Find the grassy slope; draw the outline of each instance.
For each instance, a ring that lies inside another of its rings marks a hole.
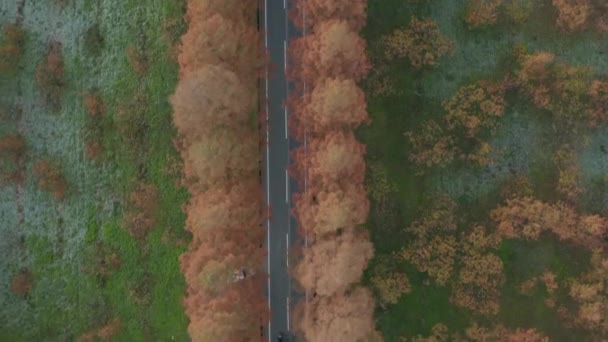
[[[461,20],[465,1],[442,0],[430,1],[370,0],[368,4],[368,22],[364,33],[373,58],[380,53],[379,38],[397,28],[406,26],[412,14],[421,18],[430,17],[437,21],[441,29],[457,46],[452,56],[442,60],[439,68],[416,71],[403,60],[388,66],[387,73],[397,94],[385,97],[368,97],[368,110],[374,123],[358,132],[368,147],[368,163],[381,163],[397,189],[391,196],[395,207],[392,212],[380,214],[374,204],[369,222],[378,256],[397,250],[406,243],[400,230],[415,220],[425,198],[436,192],[446,192],[456,199],[469,222],[484,222],[489,210],[499,202],[498,192],[501,183],[509,179],[512,172],[530,176],[537,197],[554,201],[555,169],[550,159],[551,153],[561,141],[553,135],[548,118],[535,110],[517,95],[511,93],[503,128],[491,142],[502,153],[495,166],[482,169],[454,165],[416,177],[416,167],[407,161],[408,146],[402,134],[417,127],[423,121],[442,114],[441,102],[449,98],[459,87],[475,80],[499,77],[504,71],[502,61],[516,43],[525,43],[532,51],[545,50],[553,52],[567,63],[592,65],[599,73],[608,73],[608,62],[603,56],[605,48],[590,34],[562,35],[552,25],[552,11],[546,0],[539,4],[528,24],[521,27],[496,27],[483,31],[470,32]],[[524,300],[512,290],[515,280],[520,281],[522,267],[535,260],[542,264],[537,272],[547,266],[563,278],[577,274],[588,255],[574,249],[570,255],[560,253],[556,243],[543,241],[526,245],[504,242],[499,253],[506,263],[507,284],[503,296],[502,310],[499,316],[504,324],[518,326],[537,326],[548,334],[568,339],[568,334],[545,308],[540,295],[537,301]],[[448,303],[449,290],[422,285],[423,275],[409,269],[408,274],[413,284],[413,293],[404,296],[397,304],[378,311],[378,324],[387,341],[393,341],[403,335],[427,334],[435,323],[444,322],[455,332],[468,325],[472,317],[464,310],[458,310]],[[580,203],[595,203],[596,207],[586,208],[593,212],[605,206],[607,193],[594,184],[604,184],[603,176],[608,170],[598,147],[605,141],[605,129],[587,132],[590,142],[587,146],[576,140],[583,171],[584,185],[588,190]]]
[[[137,341],[153,338],[160,340],[187,340],[187,319],[180,304],[186,285],[179,270],[178,257],[184,249],[175,241],[188,239],[183,230],[184,218],[179,206],[188,198],[186,192],[174,184],[178,176],[166,171],[179,157],[172,144],[175,133],[171,123],[171,111],[167,99],[176,84],[177,66],[170,56],[167,42],[162,38],[164,23],[173,20],[177,25],[170,36],[179,38],[183,6],[183,1],[148,1],[144,7],[139,0],[70,1],[62,10],[51,2],[26,2],[24,27],[28,33],[26,54],[22,62],[22,71],[11,80],[0,80],[1,101],[2,105],[22,104],[24,108],[24,133],[29,143],[28,167],[24,198],[25,220],[21,226],[17,223],[14,185],[0,188],[0,238],[6,245],[8,253],[0,262],[0,340],[66,340],[118,318],[124,327],[115,340]],[[146,95],[144,122],[148,126],[140,147],[134,150],[113,130],[103,139],[107,152],[101,164],[91,163],[84,155],[83,130],[86,116],[79,94],[94,87],[98,88],[107,107],[107,115],[113,120],[119,104],[129,100],[137,92]],[[140,178],[157,186],[161,195],[156,226],[145,242],[138,242],[120,227],[124,198],[138,175],[136,163],[147,170]],[[68,87],[60,111],[54,114],[42,103],[33,79],[35,66],[42,57],[48,40],[52,37],[63,43]],[[30,173],[31,163],[41,157],[51,158],[62,166],[71,189],[68,200],[58,204],[36,189]],[[12,274],[22,268],[33,269],[36,285],[28,300],[13,296],[8,285]],[[126,55],[126,48],[140,44],[145,36],[144,49],[150,58],[150,70],[140,78],[131,70]],[[81,37],[92,23],[99,24],[106,44],[98,57],[88,52]],[[122,266],[107,277],[98,276],[99,256],[118,253]],[[15,6],[5,2],[0,8],[0,22],[14,21]],[[16,130],[9,114],[0,126],[0,133]],[[19,83],[23,96],[16,96],[14,83]],[[21,238],[25,240],[22,246],[16,242]]]

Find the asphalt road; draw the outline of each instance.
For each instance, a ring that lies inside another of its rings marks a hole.
[[[267,146],[265,156],[265,184],[267,204],[272,212],[267,223],[268,241],[267,270],[269,274],[268,291],[268,303],[270,310],[270,320],[266,336],[269,341],[276,342],[280,333],[289,334],[293,324],[290,315],[290,307],[295,296],[288,271],[289,267],[289,245],[295,241],[295,222],[289,211],[292,207],[291,194],[296,188],[295,181],[287,176],[287,168],[290,162],[289,150],[297,146],[296,142],[289,139],[287,127],[288,112],[284,105],[289,92],[289,86],[285,74],[287,66],[287,46],[290,32],[295,32],[289,24],[287,13],[288,0],[264,0],[264,11],[265,43],[270,59],[270,66],[266,78],[267,110],[268,115],[267,126]]]

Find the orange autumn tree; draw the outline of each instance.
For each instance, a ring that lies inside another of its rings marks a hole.
[[[186,16],[188,23],[196,25],[196,22],[201,22],[217,14],[218,14],[225,18],[236,21],[242,21],[247,23],[250,25],[255,25],[255,17],[258,4],[257,0],[192,0],[188,2]],[[194,48],[198,49],[199,47],[189,46],[194,49]]]
[[[310,247],[304,250],[304,260],[296,266],[294,276],[305,290],[324,296],[342,293],[352,284],[359,280],[373,253],[373,246],[365,234],[349,229],[337,237],[316,242]]]
[[[566,312],[562,309],[562,316],[576,325],[591,330],[597,336],[604,336],[608,331],[608,327],[605,323],[606,311],[608,308],[608,291],[606,285],[606,281],[608,278],[608,256],[602,248],[596,248],[592,250],[591,263],[591,270],[585,273],[578,279],[573,280],[569,284],[569,296],[576,304],[573,309],[574,312]]]
[[[377,257],[375,260],[371,278],[370,279],[371,284],[377,295],[380,306],[384,308],[388,304],[393,304],[397,303],[403,294],[410,293],[412,290],[409,279],[399,264],[398,256],[394,255],[389,256]]]
[[[505,102],[504,98],[506,89],[504,85],[485,81],[479,81],[472,84],[459,88],[451,98],[443,103],[443,107],[446,114],[441,122],[431,120],[423,123],[419,130],[403,133],[413,147],[409,159],[419,165],[428,167],[437,166],[443,166],[456,159],[472,162],[481,166],[489,165],[492,161],[490,155],[492,148],[489,143],[482,138],[495,133],[500,124],[505,111]]]
[[[445,36],[440,32],[436,23],[430,19],[420,20],[416,17],[412,17],[407,28],[403,29],[398,29],[386,37],[384,39],[386,57],[390,60],[396,58],[408,58],[411,64],[416,68],[421,68],[427,66],[434,66],[438,64],[440,59],[453,49],[453,43]]]
[[[364,155],[366,148],[356,140],[353,133],[349,132],[334,131],[320,137],[314,137],[309,140],[308,145],[306,149],[302,148],[297,149],[292,153],[294,161],[292,168],[293,173],[301,180],[307,175],[307,180],[311,186],[318,184],[324,185],[329,184],[338,183],[343,180],[348,180],[349,182],[362,183],[365,175],[365,166]]]
[[[352,290],[352,286],[358,282],[374,251],[366,235],[358,230],[367,219],[369,204],[364,184],[365,168],[363,156],[366,148],[357,142],[352,132],[362,123],[369,122],[364,94],[357,84],[369,72],[370,64],[366,56],[365,41],[358,33],[365,20],[365,0],[334,0],[330,1],[310,0],[295,0],[295,8],[290,15],[297,27],[305,30],[305,36],[293,41],[289,47],[290,64],[288,75],[295,85],[287,104],[290,109],[290,133],[303,144],[292,153],[294,163],[289,170],[305,191],[293,195],[294,207],[292,212],[297,220],[300,233],[308,238],[309,243],[295,269],[294,275],[305,290],[313,293],[313,303],[297,303],[296,310],[303,318],[298,320],[297,328],[308,341],[343,341],[374,340],[380,336],[374,331],[373,314],[374,303],[370,292],[361,288]]]
[[[298,99],[294,102],[294,106],[293,110],[299,114],[292,123],[295,129],[295,136],[299,139],[303,139],[305,129],[316,134],[323,133],[330,130],[353,129],[364,123],[369,123],[368,116],[366,110],[366,104],[363,91],[356,84],[352,79],[325,79],[319,81],[310,94],[303,99]]]
[[[192,196],[188,204],[183,207],[187,214],[186,229],[194,235],[187,252],[180,257],[180,267],[186,278],[187,294],[184,300],[185,309],[190,321],[188,330],[193,341],[236,341],[251,340],[259,336],[259,327],[267,321],[268,308],[262,290],[265,277],[261,268],[264,251],[265,231],[262,226],[264,210],[259,182],[259,133],[249,120],[256,111],[257,100],[256,95],[257,77],[264,60],[256,25],[257,2],[252,0],[190,0],[187,5],[186,20],[190,26],[183,36],[179,50],[180,80],[171,101],[174,110],[173,121],[180,137],[176,142],[184,161],[184,184]]]
[[[475,137],[483,130],[487,130],[491,132],[495,132],[499,124],[499,119],[504,115],[505,109],[505,102],[504,98],[505,90],[504,86],[488,82],[480,81],[481,82],[462,87],[447,101],[442,105],[447,113],[445,118],[447,126],[450,130],[455,130],[464,131],[465,135],[470,138]]]
[[[298,28],[307,30],[314,29],[320,23],[333,19],[345,20],[353,29],[357,31],[361,29],[365,23],[367,2],[366,0],[295,0],[293,5],[294,9],[291,14],[290,18]]]
[[[230,288],[220,297],[210,298],[202,294],[190,295],[186,298],[186,312],[191,320],[188,331],[193,341],[209,342],[216,341],[238,342],[254,340],[254,336],[259,337],[260,327],[267,320],[267,307],[264,302],[258,300],[262,283],[260,278],[251,277],[236,284]]]
[[[207,191],[194,194],[189,203],[186,209],[187,215],[186,227],[191,231],[195,239],[201,240],[210,235],[219,232],[234,232],[234,234],[248,234],[248,232],[256,232],[255,228],[263,222],[262,211],[262,204],[259,200],[262,196],[261,190],[258,183],[254,180],[247,182],[243,182],[228,189],[224,188],[212,188]]]
[[[301,307],[302,310],[298,313],[299,319],[296,321],[298,325],[297,329],[303,332],[305,338],[309,341],[379,341],[380,338],[374,329],[373,311],[368,309],[374,307],[374,300],[372,294],[366,289],[359,287],[345,294],[339,294],[329,297],[318,297],[305,306]]]
[[[563,240],[570,240],[584,247],[591,247],[601,245],[603,239],[608,233],[608,219],[597,215],[582,215],[578,213],[571,207],[563,203],[550,204],[530,197],[507,199],[506,204],[495,209],[491,213],[491,217],[497,224],[497,233],[506,238],[522,238],[534,240],[538,239],[543,231],[551,232]]]
[[[182,136],[189,142],[221,126],[232,127],[245,127],[250,113],[254,108],[254,97],[234,72],[216,65],[207,65],[183,77],[178,84],[174,94],[171,98],[174,112],[173,117],[174,124]]]
[[[256,134],[248,129],[228,128],[219,128],[198,140],[188,147],[184,154],[184,168],[186,177],[197,179],[197,185],[204,190],[216,184],[225,184],[233,182],[255,173],[259,168],[260,157]]]
[[[589,90],[589,94],[591,98],[592,106],[590,110],[590,117],[592,125],[597,122],[604,122],[608,121],[608,82],[596,80],[594,80]]]
[[[359,118],[354,120],[336,115],[333,123],[334,131],[314,129],[315,125],[311,125],[314,134],[327,132],[320,138],[312,138],[310,144],[306,148],[300,147],[293,153],[295,162],[293,167],[296,175],[302,181],[305,174],[310,186],[308,194],[296,194],[294,213],[299,220],[302,230],[321,235],[364,223],[369,209],[369,204],[363,184],[365,169],[363,154],[366,148],[356,141],[352,133],[337,131],[357,126],[367,117],[364,108],[360,108],[362,99],[357,103],[350,105],[344,105],[347,99],[337,106],[333,104],[329,106],[310,104],[311,108],[317,106],[319,114],[325,113],[324,109],[335,110],[340,107],[344,108],[344,113],[353,114],[346,109],[359,109]],[[346,95],[350,92],[351,87],[345,87]],[[307,116],[303,112],[300,118]],[[355,93],[361,91],[356,87]]]
[[[358,82],[369,71],[370,65],[365,53],[366,41],[355,32],[346,21],[332,19],[321,23],[317,26],[312,34],[294,41],[290,47],[290,60],[292,64],[290,71],[291,77],[311,84],[315,81],[325,78],[334,78],[351,79]]]
[[[567,144],[559,148],[552,159],[556,165],[559,171],[559,175],[557,187],[557,191],[569,201],[575,203],[577,196],[583,192],[580,179],[580,169],[577,158],[576,153],[572,147]]]
[[[230,20],[219,14],[215,14],[206,20],[193,22],[188,30],[182,38],[182,46],[198,46],[198,49],[182,48],[182,53],[179,54],[180,74],[185,75],[211,64],[213,65],[228,66],[240,77],[250,80],[254,79],[264,65],[264,62],[259,53],[259,46],[255,42],[260,38],[256,28],[246,22]]]
[[[345,229],[357,226],[365,223],[369,210],[369,202],[367,198],[366,192],[362,184],[353,184],[349,183],[339,187],[330,187],[316,191],[310,190],[306,195],[300,194],[296,194],[294,198],[295,204],[294,214],[298,220],[302,233],[309,235],[312,237],[316,236],[320,237],[327,234],[334,233],[341,229]]]
[[[406,231],[414,235],[412,243],[402,249],[399,254],[401,258],[410,262],[421,272],[425,272],[440,285],[445,285],[453,275],[458,249],[458,242],[453,233],[456,231],[458,224],[456,213],[456,203],[446,196],[440,195],[434,200],[422,214],[422,218],[414,222]]]
[[[607,120],[607,114],[605,91],[601,81],[594,80],[594,71],[587,65],[571,65],[563,63],[557,60],[554,54],[546,52],[527,53],[520,53],[516,56],[519,61],[519,67],[515,76],[516,84],[523,93],[527,95],[536,107],[550,111],[562,124],[581,122],[594,126]]]
[[[456,146],[454,137],[450,136],[445,128],[434,120],[430,120],[423,123],[420,129],[416,131],[405,132],[404,135],[408,140],[412,147],[409,157],[410,160],[418,165],[428,168],[436,166],[444,166],[453,161],[457,156],[459,152]]]
[[[414,222],[406,231],[413,235],[412,242],[401,250],[398,256],[411,263],[421,272],[425,272],[440,286],[451,285],[452,289],[451,301],[456,305],[466,308],[480,314],[497,314],[499,309],[500,287],[504,281],[502,260],[490,251],[498,247],[501,236],[487,233],[484,227],[476,226],[464,233],[458,234],[457,204],[448,197],[439,195],[435,197],[423,214],[422,218]]]
[[[465,22],[469,25],[470,28],[476,28],[487,25],[496,24],[498,17],[498,9],[502,4],[504,0],[469,0],[467,6],[465,18]]]
[[[240,241],[232,238],[232,234],[219,232],[215,236],[199,243],[206,248],[198,248],[181,256],[182,269],[188,283],[190,292],[196,294],[203,294],[210,297],[217,297],[230,288],[231,283],[236,285],[247,278],[261,272],[262,267],[259,259],[262,255],[262,251],[258,248],[250,248],[246,245],[239,246]]]
[[[569,279],[564,283],[558,283],[556,275],[550,272],[546,272],[537,278],[533,278],[522,284],[522,290],[526,291],[533,287],[539,280],[543,283],[550,296],[546,302],[549,307],[557,307],[557,314],[565,323],[578,328],[587,329],[593,338],[605,336],[608,331],[604,318],[608,307],[608,293],[606,285],[608,270],[608,256],[605,249],[605,240],[608,233],[608,220],[604,217],[597,215],[587,215],[579,213],[572,207],[563,203],[546,203],[530,197],[517,197],[506,201],[505,205],[496,208],[491,214],[492,219],[497,222],[497,233],[508,238],[538,239],[543,232],[551,232],[563,240],[567,240],[591,251],[590,269],[575,279]],[[568,302],[556,303],[555,293],[565,287],[570,297]]]
[[[467,235],[461,239],[461,250],[464,252],[459,261],[459,265],[460,271],[454,281],[452,288],[452,294],[450,300],[456,305],[470,310],[478,314],[491,315],[495,315],[499,313],[500,305],[501,289],[505,279],[502,260],[496,255],[490,252],[491,249],[496,249],[499,241],[499,237],[492,235],[487,235],[483,227],[477,226]]]
[[[559,28],[567,32],[571,32],[581,30],[585,28],[588,20],[592,12],[592,5],[590,0],[552,0],[552,4],[557,12],[557,17],[556,21]]]

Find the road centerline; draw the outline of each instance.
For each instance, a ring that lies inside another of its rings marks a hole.
[[[287,118],[288,114],[287,112],[288,110],[286,106],[284,110],[284,111],[285,133],[285,139],[289,140],[288,131],[288,125]]]

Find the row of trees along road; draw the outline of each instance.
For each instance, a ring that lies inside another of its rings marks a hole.
[[[367,219],[369,204],[364,186],[365,166],[364,155],[366,148],[354,138],[353,130],[360,125],[369,122],[364,94],[357,84],[367,73],[370,67],[366,55],[365,41],[357,34],[365,22],[366,0],[296,0],[290,17],[299,29],[306,31],[306,35],[292,42],[289,49],[291,68],[288,73],[296,88],[287,101],[292,113],[289,124],[292,137],[308,143],[291,152],[294,161],[290,170],[304,191],[294,195],[294,214],[298,221],[301,235],[308,239],[308,247],[303,250],[303,256],[294,269],[294,276],[303,290],[309,293],[308,300],[301,300],[295,309],[297,330],[309,341],[341,341],[380,340],[379,334],[375,331],[373,319],[374,299],[369,290],[357,285],[373,253],[373,247],[364,229],[360,227]]]
[[[192,233],[193,238],[187,252],[181,256],[181,267],[187,281],[188,289],[185,301],[186,312],[190,319],[189,332],[193,341],[246,341],[259,339],[261,326],[267,321],[267,308],[261,285],[265,279],[262,268],[264,255],[263,242],[265,237],[263,196],[259,178],[260,165],[259,132],[255,120],[257,108],[257,78],[264,65],[261,41],[256,25],[257,0],[190,0],[188,4],[186,16],[189,28],[183,36],[178,57],[180,68],[180,80],[171,101],[174,112],[174,122],[180,137],[178,144],[184,162],[185,184],[192,196],[185,208],[187,216],[186,229]]]

